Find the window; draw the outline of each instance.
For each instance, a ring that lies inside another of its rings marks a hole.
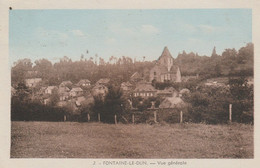
[[[154,76],[156,76],[156,72],[154,72]]]

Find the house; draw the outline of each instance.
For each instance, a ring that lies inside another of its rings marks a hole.
[[[184,101],[179,97],[168,97],[164,99],[159,106],[159,108],[175,108],[182,107],[184,105]]]
[[[63,101],[68,100],[70,95],[69,92],[59,92],[59,97],[60,101]]]
[[[58,89],[58,93],[65,92],[69,92],[71,90],[69,88],[65,86],[66,87],[59,87]]]
[[[48,86],[45,90],[45,92],[43,93],[48,94],[53,94],[55,90],[58,90],[58,87],[54,86]]]
[[[150,71],[150,77],[149,81],[151,82],[155,80],[155,81],[160,82],[170,81],[175,82],[181,82],[181,74],[180,69],[178,66],[174,66],[174,60],[167,47],[165,47],[161,55],[157,61],[156,62],[154,66]]]
[[[99,95],[101,95],[103,97],[108,93],[108,89],[105,85],[99,84],[97,85],[95,85],[92,89],[92,95],[95,97]]]
[[[72,88],[70,92],[69,91],[70,96],[75,97],[83,95],[83,90],[79,87],[74,87],[76,88]]]
[[[64,81],[58,86],[61,87],[70,87],[70,89],[73,84],[71,81]]]
[[[42,78],[31,78],[29,79],[25,79],[25,83],[27,87],[36,87],[42,80]]]
[[[133,92],[133,96],[136,97],[140,96],[141,97],[146,98],[156,96],[156,94],[157,90],[149,83],[145,83],[143,81],[142,83],[138,83],[134,91]]]
[[[86,87],[91,85],[91,82],[87,79],[81,79],[77,84],[77,85],[82,87]]]
[[[110,81],[110,79],[108,78],[103,78],[99,80],[96,82],[96,85],[108,85]]]
[[[125,82],[121,83],[121,86],[120,87],[123,92],[128,92],[132,91],[134,87],[133,84],[132,84],[129,82]]]
[[[167,88],[163,89],[165,90],[157,90],[157,96],[162,97],[175,97],[179,94],[178,93],[173,87],[169,87]]]

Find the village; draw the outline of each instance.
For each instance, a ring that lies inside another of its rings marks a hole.
[[[130,81],[125,82],[121,83],[121,89],[125,98],[126,98],[131,102],[131,97],[140,97],[144,98],[155,97],[163,97],[164,101],[160,104],[160,108],[174,108],[177,104],[182,103],[181,95],[184,93],[189,93],[189,89],[183,89],[179,91],[172,87],[165,88],[164,90],[159,90],[155,89],[152,85],[152,81],[157,80],[161,82],[168,81],[172,81],[178,83],[182,82],[181,72],[179,67],[173,67],[173,59],[167,47],[165,47],[162,54],[155,65],[150,71],[149,81],[146,81],[144,77],[140,73],[136,72],[130,77]],[[31,99],[38,99],[45,105],[52,104],[51,99],[52,95],[57,94],[58,100],[56,105],[60,107],[66,106],[67,103],[73,103],[73,109],[75,110],[83,104],[87,104],[94,103],[94,97],[99,95],[103,97],[107,94],[108,90],[108,86],[113,79],[105,78],[99,79],[95,84],[91,83],[88,79],[82,79],[77,83],[73,83],[70,81],[64,81],[57,86],[43,86],[39,87],[40,83],[42,82],[42,78],[30,78],[24,80],[27,87],[33,90],[31,97]],[[12,95],[15,95],[15,90],[12,86]],[[192,76],[191,78],[197,78],[197,76]]]
[[[145,73],[136,72],[132,74],[129,81],[123,82],[120,85],[120,89],[122,93],[122,97],[128,102],[131,111],[139,110],[138,105],[148,101],[148,108],[146,104],[146,109],[174,109],[182,107],[187,103],[182,99],[183,95],[188,95],[192,92],[188,88],[182,87],[174,87],[190,81],[199,81],[199,75],[182,76],[180,69],[182,68],[173,64],[173,58],[167,47],[165,47],[160,57],[155,62],[153,67]],[[28,89],[29,87],[29,96],[32,101],[38,101],[45,105],[49,105],[62,108],[68,108],[72,113],[76,113],[83,107],[95,105],[95,98],[100,97],[104,100],[105,97],[108,93],[108,87],[113,83],[113,79],[103,78],[94,83],[87,79],[80,79],[77,83],[73,83],[69,80],[63,81],[58,85],[44,86],[42,83],[42,78],[37,78],[37,71],[29,71],[28,74],[33,74],[34,78],[25,78],[25,84]],[[228,78],[213,78],[202,81],[204,87],[228,88]],[[253,78],[247,78],[247,85],[253,85]],[[162,88],[156,88],[156,83],[167,85]],[[11,90],[12,96],[16,96],[16,91],[12,86]]]

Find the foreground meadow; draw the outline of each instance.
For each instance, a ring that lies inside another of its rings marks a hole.
[[[115,125],[111,124],[95,123],[59,122],[12,122],[11,129],[11,158],[253,158],[254,145],[253,140],[253,126],[241,124],[221,125],[189,124],[152,125],[140,124],[135,125],[131,124],[125,125],[121,124]]]

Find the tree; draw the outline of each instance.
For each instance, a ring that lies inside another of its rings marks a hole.
[[[119,87],[113,85],[109,85],[111,86],[108,86],[108,93],[103,101],[101,97],[95,97],[95,103],[93,107],[93,109],[97,116],[97,113],[100,113],[101,117],[101,121],[111,123],[115,122],[114,121],[114,115],[117,115],[118,120],[122,119],[130,109],[130,106],[129,106],[127,101],[123,98],[123,95]]]
[[[252,64],[254,59],[254,45],[252,43],[248,43],[246,46],[239,49],[237,61],[239,62],[237,63],[244,64],[248,62]]]
[[[20,82],[24,82],[26,76],[25,76],[27,72],[28,71],[32,70],[32,64],[30,59],[25,58],[25,59],[18,60],[18,61],[14,63],[14,65],[11,70],[11,80],[12,84],[16,84]]]
[[[56,106],[59,100],[58,89],[57,90],[56,88],[52,90],[52,93],[50,97],[50,102],[51,106]]]
[[[48,79],[52,71],[52,64],[49,60],[45,59],[39,59],[41,60],[36,60],[35,63],[34,69],[39,72],[41,78],[46,79]]]

